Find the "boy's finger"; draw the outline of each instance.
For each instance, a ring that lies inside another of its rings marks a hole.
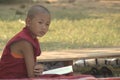
[[[37,71],[33,73],[36,75],[41,75],[43,71],[37,72]]]
[[[40,65],[35,65],[34,69],[44,69],[44,66],[39,64]]]
[[[34,72],[43,72],[43,70],[34,70]]]

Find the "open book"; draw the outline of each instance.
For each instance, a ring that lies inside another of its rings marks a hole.
[[[59,68],[58,68],[46,71],[43,72],[43,74],[56,74],[60,75],[69,73],[73,72],[72,66],[67,66]]]

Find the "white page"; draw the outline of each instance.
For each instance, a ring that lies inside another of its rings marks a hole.
[[[64,67],[58,68],[46,71],[43,72],[43,74],[57,74],[61,75],[62,74],[66,74],[72,72],[73,72],[72,66],[66,66]]]

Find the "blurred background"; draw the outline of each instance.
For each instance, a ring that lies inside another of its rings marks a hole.
[[[21,30],[25,25],[25,22],[24,22],[28,8],[32,6],[32,5],[39,4],[44,6],[50,10],[52,18],[50,28],[48,32],[44,37],[40,38],[39,38],[42,51],[52,51],[67,50],[71,49],[90,48],[97,48],[120,47],[120,0],[0,0],[0,54],[8,40]]]

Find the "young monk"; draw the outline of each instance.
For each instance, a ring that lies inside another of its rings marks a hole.
[[[4,79],[27,78],[33,78],[37,76],[38,76],[38,74],[42,73],[43,69],[43,66],[41,65],[36,65],[36,57],[40,55],[41,53],[41,52],[38,40],[37,41],[37,37],[41,37],[45,35],[47,33],[50,23],[50,12],[45,7],[38,5],[34,5],[36,6],[32,6],[29,10],[26,19],[26,23],[25,27],[10,40],[9,41],[5,47],[0,61],[0,79]]]
[[[4,79],[23,78],[33,78],[38,76],[42,73],[44,69],[42,65],[36,65],[36,57],[40,55],[41,53],[41,52],[38,40],[37,41],[37,37],[41,37],[45,35],[47,33],[50,23],[50,18],[51,20],[50,13],[45,7],[38,5],[34,5],[36,6],[32,6],[29,10],[26,19],[26,24],[24,28],[10,40],[8,42],[4,49],[0,62],[0,79]],[[42,63],[45,64],[47,68],[46,70],[47,70],[59,67],[66,66],[72,63],[70,62],[54,62],[50,63]]]

